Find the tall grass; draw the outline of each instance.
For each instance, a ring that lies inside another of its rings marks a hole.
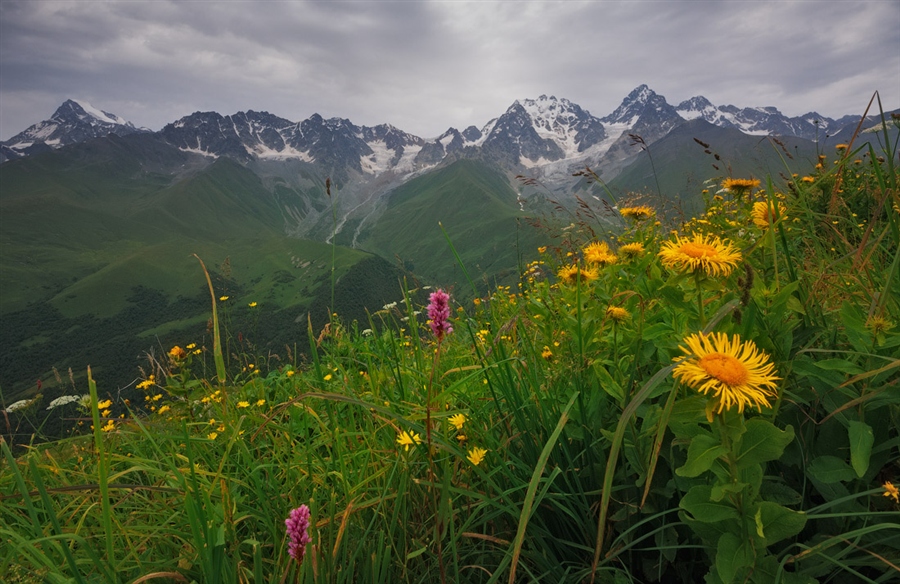
[[[105,406],[91,381],[89,412],[93,432],[27,448],[17,458],[3,441],[5,465],[0,473],[0,572],[10,582],[176,581],[195,582],[775,582],[890,581],[900,577],[900,523],[892,486],[900,483],[900,297],[900,207],[895,120],[883,122],[883,153],[841,147],[803,177],[773,178],[744,192],[722,189],[710,195],[704,214],[677,225],[663,218],[606,207],[619,231],[602,235],[615,259],[591,266],[582,250],[590,242],[577,228],[566,232],[559,248],[535,250],[516,291],[504,286],[455,308],[454,332],[439,342],[432,337],[416,288],[359,323],[333,318],[321,332],[307,326],[311,359],[301,363],[245,355],[226,370],[219,348],[173,350],[143,384],[145,402]],[[712,412],[708,398],[673,377],[689,334],[733,333],[755,344],[774,365],[778,389],[766,408]],[[722,237],[743,256],[731,273],[707,275],[664,267],[658,253],[665,242],[694,232]],[[284,519],[299,504],[308,504],[313,516],[312,542],[301,566],[287,555]],[[766,203],[773,210],[761,225],[752,221],[753,203]]]

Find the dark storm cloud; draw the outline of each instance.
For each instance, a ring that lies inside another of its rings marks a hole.
[[[8,2],[0,2],[0,138],[4,139],[51,114],[65,98],[79,98],[152,129],[200,109],[227,114],[249,109],[264,110],[297,121],[314,114],[347,117],[359,124],[391,123],[417,135],[433,136],[452,126],[480,125],[503,112],[513,100],[547,93],[573,100],[600,117],[610,112],[632,88],[644,82],[674,104],[700,93],[715,103],[743,106],[775,105],[791,116],[814,110],[832,116],[861,112],[873,90],[879,89],[887,108],[900,103],[900,4],[893,0],[878,2],[399,2]]]

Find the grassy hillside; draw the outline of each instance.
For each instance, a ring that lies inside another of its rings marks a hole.
[[[519,210],[515,192],[504,175],[483,163],[472,160],[460,160],[442,169],[412,180],[392,192],[385,212],[360,238],[360,246],[384,257],[399,259],[407,268],[432,280],[465,284],[465,279],[439,225],[443,225],[471,277],[508,279],[513,276],[522,250],[534,250],[541,237],[527,223],[528,217]]]
[[[56,384],[51,368],[83,370],[86,364],[104,362],[97,373],[111,385],[127,384],[134,376],[137,356],[161,342],[204,334],[209,311],[209,295],[196,253],[217,277],[217,295],[228,296],[231,305],[245,309],[234,313],[239,326],[245,316],[275,344],[305,331],[307,310],[317,310],[314,320],[326,319],[331,301],[332,264],[337,285],[348,273],[367,273],[372,287],[334,297],[355,306],[397,296],[399,274],[386,264],[373,271],[369,253],[284,236],[284,219],[275,197],[254,173],[229,159],[209,160],[190,155],[145,136],[107,138],[0,165],[0,317],[3,331],[0,335],[0,387],[6,400],[36,390],[38,377],[44,386]],[[246,311],[251,302],[266,308],[263,319]],[[365,311],[354,311],[359,318],[365,318]]]
[[[750,136],[734,129],[721,128],[699,119],[682,124],[665,137],[649,146],[649,156],[645,151],[608,184],[615,194],[634,192],[657,194],[658,187],[664,199],[681,208],[690,216],[702,208],[701,191],[705,188],[704,181],[718,177],[775,177],[791,172],[806,172],[816,164],[816,148],[814,143],[796,138],[779,138],[783,148],[766,137]]]

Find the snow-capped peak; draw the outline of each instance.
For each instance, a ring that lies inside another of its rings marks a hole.
[[[130,122],[119,116],[96,108],[86,101],[80,100],[68,100],[64,105],[64,106],[70,102],[76,105],[81,109],[83,113],[93,117],[102,122],[107,123],[121,125],[130,125]]]

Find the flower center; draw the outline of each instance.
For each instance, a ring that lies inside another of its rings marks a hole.
[[[731,386],[741,385],[746,383],[749,377],[749,372],[745,365],[739,360],[729,355],[721,353],[710,353],[699,360],[698,365],[710,375],[723,382]]]
[[[695,242],[687,242],[681,245],[680,251],[685,254],[693,258],[698,258],[711,257],[717,255],[718,251],[714,246],[708,244]]]

